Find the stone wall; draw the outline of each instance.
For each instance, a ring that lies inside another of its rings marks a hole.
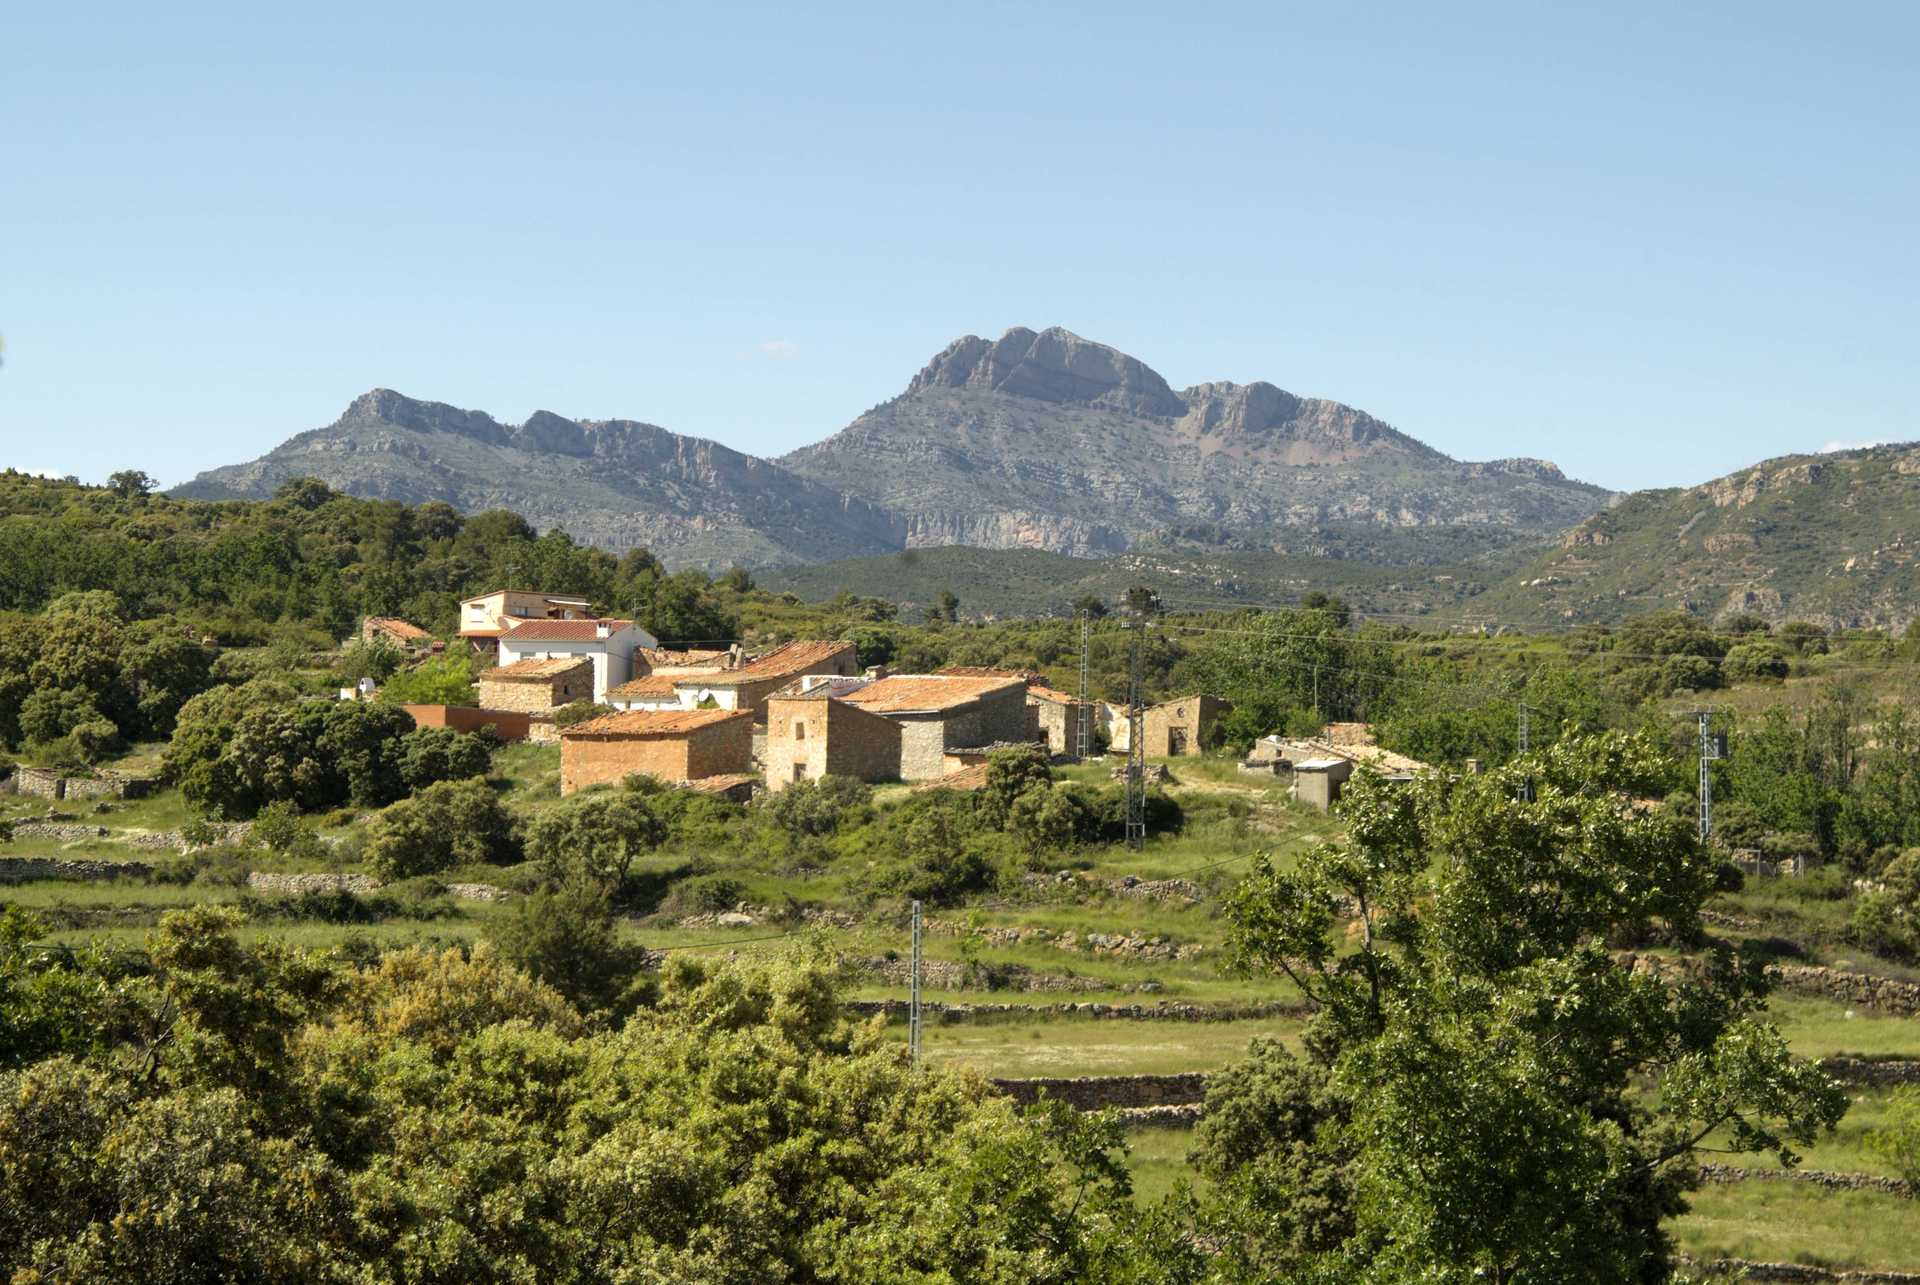
[[[1296,1018],[1311,1015],[1314,1006],[1302,999],[1241,1004],[1204,1004],[1168,1001],[1122,1004],[1082,1001],[1047,1004],[996,1002],[954,1004],[931,1002],[922,1004],[923,1020],[948,1023],[1043,1018],[1074,1018],[1098,1020],[1189,1022],[1226,1022],[1272,1018]],[[843,1008],[858,1016],[906,1019],[910,1002],[900,999],[845,1000]]]
[[[1920,1084],[1920,1058],[1884,1059],[1841,1057],[1827,1057],[1819,1061],[1821,1069],[1846,1084],[1863,1087],[1879,1087],[1909,1084]]]
[[[65,780],[57,773],[44,769],[23,766],[15,767],[12,779],[15,793],[57,800],[65,798]]]
[[[255,871],[247,875],[247,887],[254,892],[284,895],[298,895],[306,893],[342,890],[359,895],[364,895],[377,891],[382,885],[379,881],[367,875],[322,873],[275,873]]]
[[[907,781],[930,780],[946,774],[946,750],[948,746],[948,721],[937,716],[897,719],[900,740],[899,777]]]
[[[1920,1015],[1920,984],[1866,973],[1845,971],[1818,966],[1776,965],[1767,970],[1781,988],[1832,999],[1854,1006],[1902,1016]]]
[[[1160,1075],[1138,1075],[1091,1077],[1018,1079],[993,1079],[989,1083],[1019,1103],[1030,1104],[1043,1096],[1088,1111],[1110,1108],[1129,1109],[1194,1104],[1203,1100],[1208,1077],[1203,1072]]]
[[[1920,1274],[1878,1270],[1856,1270],[1834,1271],[1826,1268],[1801,1264],[1771,1263],[1737,1259],[1699,1260],[1682,1255],[1681,1261],[1691,1267],[1715,1276],[1724,1276],[1747,1282],[1788,1282],[1814,1285],[1920,1285]]]
[[[1833,1190],[1871,1190],[1906,1196],[1915,1195],[1914,1189],[1902,1179],[1860,1173],[1802,1169],[1750,1168],[1712,1163],[1698,1165],[1703,1182],[1719,1184],[1753,1181],[1779,1181],[1805,1183]]]
[[[141,862],[119,862],[77,859],[35,858],[0,858],[0,883],[20,883],[45,880],[90,881],[123,878],[145,878],[152,868]]]
[[[36,821],[20,821],[13,824],[12,833],[14,840],[39,839],[63,844],[105,838],[112,834],[108,828],[95,825]]]
[[[45,798],[50,800],[115,798],[120,799],[140,799],[150,794],[154,784],[151,779],[110,772],[88,777],[64,777],[52,770],[18,765],[5,785],[9,792]]]

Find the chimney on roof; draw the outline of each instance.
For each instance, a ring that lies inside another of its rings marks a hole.
[[[883,664],[867,667],[864,673],[865,678],[871,681],[876,681],[888,677],[889,673],[887,666]]]
[[[610,624],[604,621],[596,622],[595,635],[597,639],[603,640],[609,638],[611,633],[611,628]]]
[[[740,667],[743,662],[744,656],[742,645],[736,641],[727,648],[726,668],[731,669]]]

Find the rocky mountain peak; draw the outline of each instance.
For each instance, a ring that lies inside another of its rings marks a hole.
[[[443,403],[416,400],[387,388],[376,388],[353,400],[337,422],[340,427],[373,424],[382,424],[424,432],[448,432],[494,444],[506,444],[508,431],[484,412],[466,410]]]
[[[954,342],[934,358],[909,384],[908,394],[939,388],[977,388],[1059,404],[1081,405],[1131,414],[1176,417],[1185,413],[1186,407],[1161,376],[1135,358],[1057,327],[1038,332],[1015,326],[993,343],[972,334]]]
[[[579,423],[548,411],[540,410],[534,412],[525,422],[510,434],[509,444],[521,450],[586,457],[592,455],[593,449],[585,430]]]

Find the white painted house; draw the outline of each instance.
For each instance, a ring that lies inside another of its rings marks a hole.
[[[609,690],[626,683],[633,677],[636,651],[659,646],[656,638],[627,620],[587,619],[535,619],[513,624],[499,639],[499,660],[504,665],[527,659],[587,658],[593,661],[593,700],[605,703]]]

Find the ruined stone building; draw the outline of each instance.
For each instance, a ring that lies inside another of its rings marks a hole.
[[[776,791],[797,780],[836,774],[867,780],[926,780],[940,778],[990,747],[1032,743],[1024,678],[935,675],[893,675],[876,679],[811,680],[784,691],[767,701],[767,787]]]

